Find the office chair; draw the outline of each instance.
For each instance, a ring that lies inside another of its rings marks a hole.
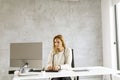
[[[72,51],[72,60],[71,67],[74,68],[75,67],[74,60],[74,53],[73,49],[71,49]],[[73,80],[79,80],[79,76],[77,76],[73,78],[75,79]]]

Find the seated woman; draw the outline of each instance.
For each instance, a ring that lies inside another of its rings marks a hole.
[[[48,60],[47,70],[55,70],[66,69],[71,68],[72,57],[72,53],[71,49],[66,47],[65,42],[62,35],[56,35],[53,39],[53,48],[49,55]],[[71,78],[69,77],[60,77],[56,78],[52,78],[52,80],[71,80]]]

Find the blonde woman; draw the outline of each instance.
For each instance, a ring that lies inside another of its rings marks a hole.
[[[53,49],[50,53],[48,58],[48,62],[47,69],[50,70],[55,70],[66,69],[71,68],[72,57],[72,53],[71,49],[66,47],[65,42],[62,35],[56,35],[53,39]],[[52,80],[71,80],[71,78],[67,78],[69,77],[65,78],[52,78]]]

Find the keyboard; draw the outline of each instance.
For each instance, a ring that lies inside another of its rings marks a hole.
[[[88,71],[90,70],[84,69],[82,70],[72,70],[75,72],[83,72]]]
[[[28,71],[30,72],[41,72],[41,70],[35,70],[31,69],[31,70]]]
[[[45,70],[45,72],[58,72],[60,70]]]

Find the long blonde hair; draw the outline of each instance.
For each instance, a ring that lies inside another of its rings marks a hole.
[[[56,35],[53,39],[53,53],[56,54],[59,52],[57,48],[55,48],[55,44],[54,43],[55,39],[60,39],[62,43],[62,45],[64,48],[65,50],[66,47],[64,39],[62,35]]]

